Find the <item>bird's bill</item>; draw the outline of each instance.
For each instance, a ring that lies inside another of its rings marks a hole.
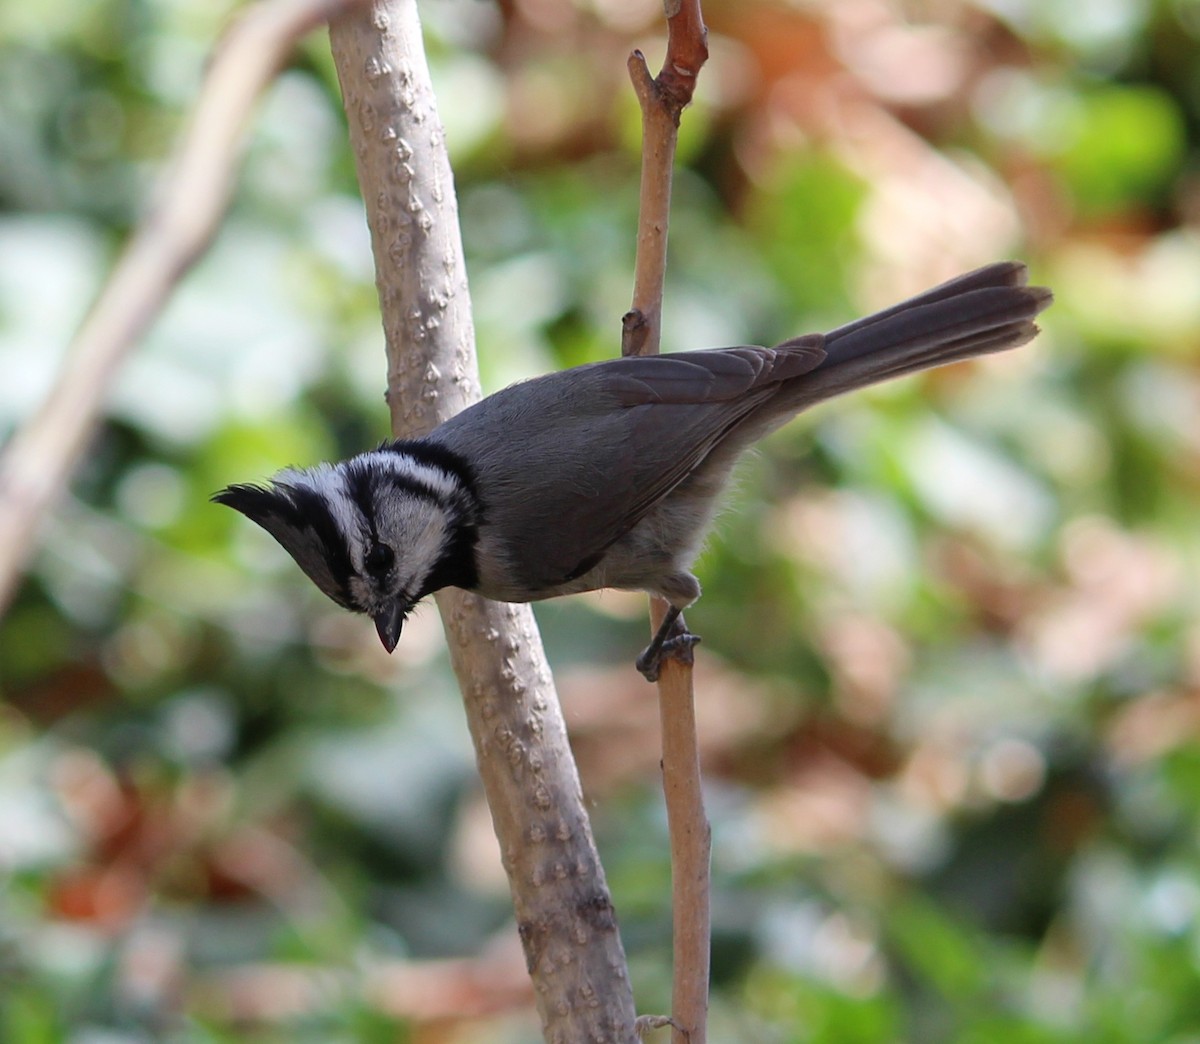
[[[373,616],[378,635],[385,649],[389,654],[393,652],[399,640],[406,613],[406,608],[401,602],[397,601],[387,606]]]

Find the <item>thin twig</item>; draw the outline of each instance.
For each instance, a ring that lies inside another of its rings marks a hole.
[[[632,991],[610,896],[591,832],[559,704],[529,605],[505,605],[449,588],[437,596],[516,913],[517,924],[546,1041],[568,1043],[590,1041],[632,1044],[636,1039]],[[376,0],[371,9],[331,24],[331,39],[372,239],[388,356],[388,395],[395,435],[423,433],[480,397],[474,338],[451,168],[424,53],[416,0]]]
[[[694,705],[692,666],[668,657],[658,681],[663,743],[663,773],[672,862],[674,979],[671,1023],[673,1044],[704,1044],[706,1037],[710,956],[710,829],[703,805]],[[639,221],[633,304],[623,319],[622,351],[624,355],[656,354],[659,349],[672,180],[680,113],[691,100],[700,69],[707,57],[706,33],[698,0],[667,0],[668,44],[664,66],[658,77],[652,79],[641,51],[633,51],[627,64],[644,119]],[[656,598],[651,603],[652,634],[657,629],[667,605]]]
[[[54,387],[37,411],[9,442],[0,458],[0,614],[9,602],[35,541],[40,521],[67,482],[95,427],[110,385],[127,353],[159,314],[171,291],[208,245],[224,211],[249,117],[258,98],[303,35],[362,0],[268,0],[249,9],[231,25],[214,56],[186,132],[170,164],[155,205],[146,214],[67,351]]]

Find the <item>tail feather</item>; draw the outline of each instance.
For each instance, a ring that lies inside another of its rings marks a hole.
[[[911,309],[956,298],[975,290],[991,288],[1009,288],[1019,290],[1027,285],[1028,271],[1024,263],[1017,261],[1005,261],[990,264],[953,278],[915,296],[890,307],[853,321],[830,332],[827,336],[832,339],[842,338],[879,324]]]
[[[1026,286],[1027,270],[1020,262],[1003,262],[982,268],[957,278],[898,305],[833,330],[825,336],[826,359],[810,373],[786,385],[776,405],[795,411],[827,398],[888,379],[1024,344],[1039,332],[1034,320],[1054,299],[1047,288]]]

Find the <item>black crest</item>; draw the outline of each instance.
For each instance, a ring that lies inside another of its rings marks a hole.
[[[249,484],[232,485],[213,495],[211,501],[228,506],[241,513],[271,534],[323,592],[340,605],[353,611],[364,611],[364,607],[353,604],[348,582],[354,571],[349,555],[347,539],[335,520],[325,495],[304,486],[281,483],[267,487]]]

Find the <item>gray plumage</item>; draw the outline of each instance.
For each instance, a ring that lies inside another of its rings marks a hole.
[[[500,601],[529,601],[604,587],[639,589],[661,595],[679,609],[691,604],[701,591],[691,569],[732,468],[742,451],[810,405],[867,384],[1026,343],[1038,332],[1033,319],[1053,299],[1048,289],[1027,287],[1025,266],[1009,261],[976,270],[896,306],[827,333],[799,337],[773,348],[739,347],[597,362],[515,384],[466,409],[421,439],[389,444],[336,465],[280,472],[268,487],[231,486],[213,498],[242,512],[273,534],[324,592],[349,609],[371,613],[388,650],[395,646],[404,616],[419,598],[445,585],[463,586]]]

